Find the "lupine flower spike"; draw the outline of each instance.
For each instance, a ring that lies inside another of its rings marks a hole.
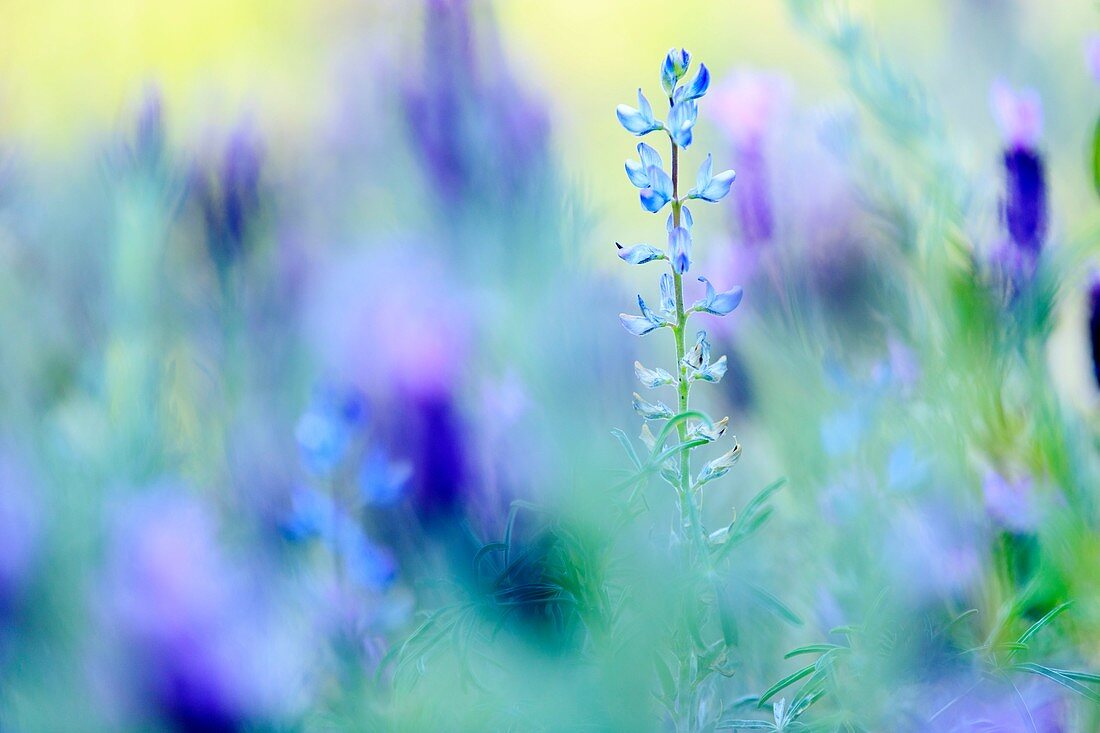
[[[626,247],[617,243],[619,258],[632,265],[667,261],[669,270],[659,275],[660,311],[652,311],[641,296],[637,297],[640,315],[620,314],[622,325],[632,334],[642,336],[663,328],[672,329],[676,349],[675,370],[649,368],[635,361],[635,376],[646,389],[675,388],[675,408],[634,395],[633,408],[645,422],[670,420],[689,411],[690,384],[699,381],[718,383],[728,370],[726,356],[711,360],[711,345],[704,330],[698,330],[694,346],[687,348],[688,319],[695,314],[726,316],[740,304],[743,294],[740,286],[719,292],[704,275],[697,278],[706,286],[706,296],[689,308],[684,305],[684,276],[693,267],[692,214],[685,205],[690,198],[714,204],[728,195],[736,175],[731,169],[714,174],[712,155],[706,155],[699,166],[694,188],[681,195],[678,178],[680,152],[692,145],[699,102],[710,87],[710,73],[702,63],[689,83],[680,84],[688,75],[692,56],[684,49],[670,49],[661,66],[660,83],[670,108],[665,122],[658,120],[641,89],[638,93],[638,109],[620,104],[615,113],[628,132],[641,136],[660,130],[667,134],[671,156],[671,173],[664,170],[661,153],[647,142],[637,144],[638,158],[624,163],[629,182],[640,190],[639,197],[643,209],[655,214],[670,204],[671,212],[666,219],[667,249],[663,251],[647,243]],[[695,547],[696,559],[705,563],[706,533],[700,522],[701,508],[700,486],[728,473],[742,451],[737,442],[722,455],[706,464],[700,475],[693,477],[690,465],[691,449],[724,438],[729,418],[715,422],[678,420],[675,433],[681,448],[660,467],[660,474],[674,486],[679,496],[684,546]],[[654,432],[643,425],[642,442],[651,450],[658,449]]]

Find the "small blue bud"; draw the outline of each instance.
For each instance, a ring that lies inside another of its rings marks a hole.
[[[690,233],[684,226],[675,227],[669,233],[668,252],[674,269],[679,275],[688,271],[690,267],[691,247],[691,238]]]
[[[689,85],[685,87],[681,87],[675,91],[674,98],[674,102],[688,101],[697,99],[703,97],[709,89],[710,79],[709,71],[705,65],[700,62],[700,67],[695,77]]]
[[[690,63],[690,55],[686,50],[673,48],[669,50],[662,64],[661,73],[661,84],[667,96],[672,97],[677,83],[686,73]]]

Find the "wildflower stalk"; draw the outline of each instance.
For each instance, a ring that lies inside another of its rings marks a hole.
[[[726,357],[711,361],[711,347],[704,330],[698,331],[695,343],[689,346],[686,333],[690,317],[696,314],[727,315],[739,305],[742,293],[738,287],[720,293],[702,275],[698,279],[706,285],[706,297],[687,307],[684,298],[684,275],[691,269],[692,217],[687,200],[715,203],[727,195],[734,178],[733,170],[712,175],[709,154],[700,167],[694,188],[682,195],[679,184],[680,155],[691,145],[699,100],[709,88],[709,72],[703,64],[690,84],[679,85],[691,60],[687,51],[672,49],[661,69],[661,82],[670,105],[667,121],[658,121],[643,93],[638,91],[638,109],[621,104],[615,111],[624,128],[638,136],[664,131],[671,142],[671,175],[664,170],[660,154],[644,142],[637,146],[639,161],[627,161],[625,173],[638,190],[641,207],[652,214],[672,205],[666,225],[669,246],[664,251],[645,243],[619,249],[620,258],[633,265],[664,261],[671,269],[660,276],[661,304],[658,312],[648,307],[641,296],[637,297],[641,316],[619,314],[622,325],[638,337],[663,328],[671,328],[675,341],[676,365],[674,370],[648,369],[636,361],[635,372],[642,385],[650,390],[672,385],[677,393],[676,411],[660,402],[650,402],[635,393],[634,408],[647,423],[640,436],[651,453],[644,465],[620,430],[618,434],[638,468],[657,470],[676,491],[680,514],[677,536],[692,589],[685,597],[684,625],[675,644],[680,665],[678,690],[667,706],[679,730],[697,730],[704,715],[706,686],[702,684],[712,671],[711,663],[703,661],[708,648],[699,635],[706,618],[707,594],[698,586],[716,581],[706,533],[702,523],[701,488],[728,472],[741,453],[738,444],[705,465],[696,478],[691,469],[691,450],[719,440],[724,434],[728,418],[716,423],[690,408],[690,388],[694,381],[718,382],[726,372]],[[651,421],[673,421],[662,430],[656,437],[647,425]],[[674,432],[677,443],[672,447],[664,442]]]

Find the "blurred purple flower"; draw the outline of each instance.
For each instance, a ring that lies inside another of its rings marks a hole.
[[[231,130],[214,171],[198,170],[192,175],[191,188],[201,207],[205,225],[208,251],[221,275],[244,255],[252,224],[260,209],[260,178],[263,156],[262,142],[251,121],[244,120]]]
[[[137,113],[134,143],[134,153],[137,160],[143,162],[147,165],[155,165],[163,155],[165,143],[163,100],[162,94],[158,86],[151,84],[146,87]]]
[[[1093,272],[1090,278],[1088,294],[1088,323],[1090,346],[1093,370],[1093,375],[1098,386],[1100,386],[1100,273]]]
[[[792,85],[787,77],[776,72],[737,70],[711,93],[714,118],[731,143],[734,155],[734,167],[738,172],[740,181],[733,194],[743,242],[751,246],[772,240],[775,225],[767,151],[767,137],[776,127],[777,120],[784,114],[792,96]]]
[[[994,522],[1008,531],[1020,533],[1033,532],[1037,527],[1040,519],[1031,477],[1026,475],[1008,478],[1001,473],[991,468],[984,475],[982,485],[983,496],[987,513]]]
[[[882,556],[887,564],[887,570],[896,581],[896,587],[907,595],[912,603],[918,604],[956,594],[964,590],[979,578],[983,568],[983,559],[979,550],[982,540],[976,528],[948,507],[925,503],[911,506],[900,506],[894,513],[888,529],[882,536],[883,545]]]
[[[1047,196],[1043,161],[1037,149],[1043,122],[1041,101],[1036,91],[1031,89],[1015,90],[999,79],[991,88],[991,108],[1006,144],[1003,157],[1006,179],[1006,188],[1002,206],[1002,214],[1012,242],[1022,255],[1032,258],[1038,257],[1047,226]]]
[[[404,87],[405,107],[414,147],[426,164],[432,185],[445,201],[456,204],[479,192],[490,191],[506,201],[514,197],[534,178],[531,171],[545,159],[548,136],[548,116],[542,106],[531,100],[512,78],[493,26],[486,19],[481,38],[475,36],[470,0],[425,0],[423,78],[408,81]],[[478,41],[483,45],[488,64],[479,64]]]
[[[1086,41],[1085,48],[1085,53],[1086,65],[1093,79],[1096,83],[1100,84],[1100,34],[1095,34],[1090,36]]]
[[[1067,706],[1062,696],[1039,684],[1017,681],[1013,687],[997,682],[977,684],[964,676],[939,691],[939,700],[928,700],[927,710],[936,711],[934,718],[927,721],[921,730],[930,733],[1013,733],[1027,731],[1038,733],[1066,733],[1070,731]]]
[[[377,446],[366,453],[361,462],[358,474],[358,482],[360,495],[364,503],[368,505],[385,506],[393,504],[404,496],[413,472],[412,467],[407,461],[392,461],[384,450]]]
[[[144,707],[181,730],[238,731],[248,723],[279,715],[290,702],[300,672],[283,655],[292,645],[276,626],[256,583],[248,578],[259,569],[228,558],[218,541],[215,520],[206,506],[177,489],[166,487],[124,502],[113,516],[105,577],[101,587],[100,609],[108,637],[117,644],[116,673],[126,678],[120,688],[134,698],[129,704]]]
[[[28,476],[16,462],[6,455],[0,455],[0,627],[19,606],[38,554],[41,531],[41,520],[38,501]]]

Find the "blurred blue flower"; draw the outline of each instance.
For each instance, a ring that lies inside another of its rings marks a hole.
[[[701,199],[713,203],[719,201],[727,195],[736,176],[734,170],[726,170],[712,177],[712,157],[709,153],[697,172],[696,186],[688,192],[688,199]]]
[[[337,557],[348,577],[364,589],[379,591],[385,590],[395,580],[397,570],[394,558],[388,550],[372,542],[358,522],[346,514],[340,514],[336,520],[334,533],[326,537],[326,542]]]
[[[412,474],[412,465],[406,461],[392,462],[384,449],[376,446],[363,457],[358,474],[358,482],[360,495],[365,504],[381,506],[391,505],[404,496]]]
[[[308,541],[321,538],[332,525],[335,517],[335,508],[331,497],[311,487],[305,486],[296,486],[291,493],[291,505],[288,513],[281,523],[282,532],[293,541]]]
[[[365,425],[367,418],[367,409],[363,395],[354,388],[341,390],[331,387],[324,387],[316,390],[310,405],[299,419],[295,428],[295,437],[298,444],[303,465],[309,472],[318,475],[326,475],[333,471],[344,458],[354,437]]]
[[[691,248],[692,242],[689,230],[682,226],[672,228],[668,235],[668,252],[674,270],[680,274],[686,273],[690,268],[691,260]]]
[[[911,441],[905,439],[895,447],[889,455],[887,462],[887,483],[890,488],[901,491],[908,491],[918,488],[926,482],[929,477],[929,468],[928,461],[920,456]]]
[[[40,549],[41,529],[40,509],[28,477],[21,467],[9,456],[0,454],[0,628],[19,607],[29,581]]]
[[[661,71],[661,85],[667,96],[671,98],[678,82],[686,73],[690,64],[690,53],[683,49],[674,48],[669,50],[662,64]]]
[[[638,303],[642,316],[619,314],[620,321],[626,330],[635,335],[642,336],[656,329],[669,325],[667,321],[653,312],[645,303],[642,297],[638,294]]]
[[[622,104],[618,105],[616,109],[616,115],[621,125],[630,132],[636,135],[641,136],[662,128],[661,123],[655,119],[651,105],[639,87],[637,92],[638,102],[638,109]]]
[[[743,297],[742,287],[736,286],[727,291],[718,293],[706,277],[701,276],[697,279],[706,286],[706,296],[694,304],[693,309],[719,316],[725,316],[737,308]]]
[[[253,225],[260,212],[261,199],[260,180],[263,153],[259,136],[249,121],[241,121],[230,133],[215,171],[198,170],[192,175],[191,191],[201,207],[205,225],[208,252],[222,278],[226,277],[228,269],[244,256]]]

